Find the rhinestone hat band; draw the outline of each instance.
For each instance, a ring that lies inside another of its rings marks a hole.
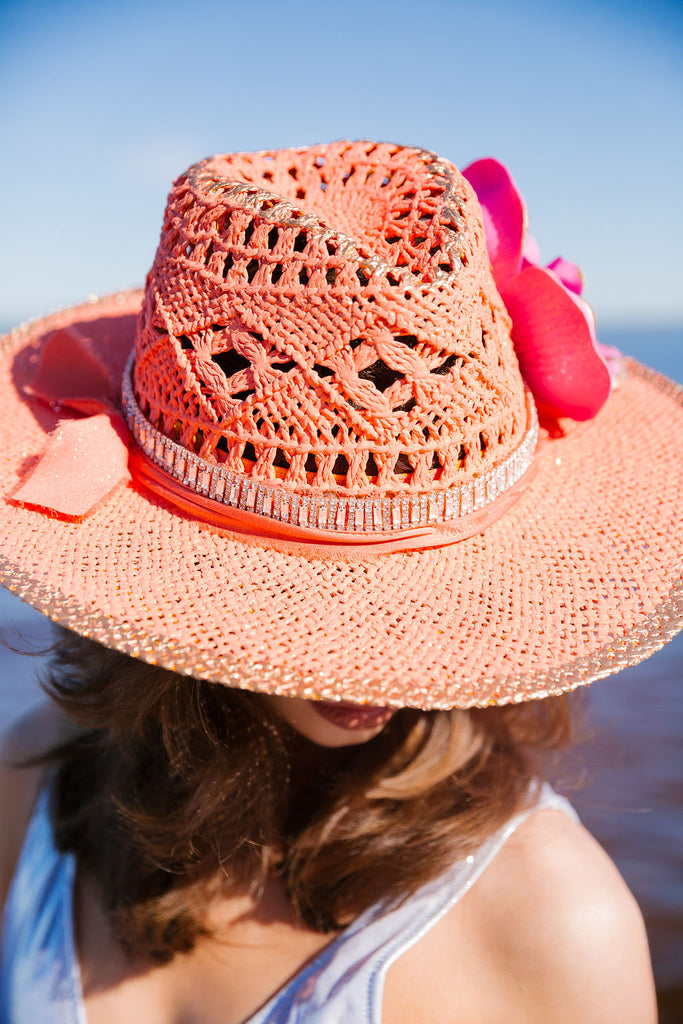
[[[290,491],[277,484],[267,484],[230,470],[224,465],[208,461],[189,451],[157,430],[142,413],[133,394],[131,375],[133,360],[132,356],[123,378],[122,396],[124,411],[135,441],[150,461],[190,490],[228,507],[254,513],[289,525],[339,533],[386,533],[451,522],[481,510],[511,489],[525,474],[531,465],[538,438],[538,421],[534,401],[527,392],[528,428],[521,444],[505,461],[485,475],[444,490],[391,496],[345,497],[329,493],[303,493]]]

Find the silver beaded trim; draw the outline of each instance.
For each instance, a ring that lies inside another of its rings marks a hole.
[[[331,493],[294,492],[276,484],[267,484],[229,470],[225,465],[210,462],[189,451],[154,428],[139,409],[131,385],[132,357],[124,375],[122,394],[124,410],[135,441],[150,460],[186,487],[221,504],[253,513],[294,526],[341,533],[368,532],[387,533],[447,523],[482,509],[515,485],[529,469],[538,440],[538,420],[533,400],[527,392],[529,425],[522,443],[504,462],[486,474],[445,490],[389,496],[345,497]]]

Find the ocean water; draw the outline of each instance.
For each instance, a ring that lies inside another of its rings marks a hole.
[[[661,1003],[661,1024],[683,1020],[683,765],[680,740],[683,729],[683,634],[642,664],[592,686],[585,694],[584,741],[552,769],[559,787],[567,791],[586,825],[610,853],[638,900],[645,915]],[[679,381],[683,381],[683,330],[601,330],[601,339]],[[36,679],[42,668],[42,657],[22,655],[0,645],[0,722],[8,723],[42,698]],[[39,651],[49,642],[49,623],[9,593],[0,590],[0,633],[9,645]]]

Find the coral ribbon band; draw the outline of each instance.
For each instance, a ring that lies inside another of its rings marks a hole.
[[[524,492],[535,472],[536,461],[516,484],[482,509],[448,522],[383,533],[327,531],[312,527],[293,525],[253,512],[229,506],[200,494],[182,484],[159,467],[138,448],[130,453],[129,463],[135,482],[141,484],[157,496],[193,518],[208,525],[240,535],[242,540],[248,537],[265,541],[280,549],[295,553],[343,558],[348,554],[368,554],[423,549],[456,543],[481,532],[506,513]]]
[[[447,522],[419,526],[388,532],[330,531],[308,526],[293,525],[265,515],[227,505],[191,490],[158,466],[135,443],[118,408],[110,372],[93,351],[88,338],[72,327],[53,332],[46,342],[34,380],[28,390],[33,397],[67,413],[50,436],[41,458],[10,500],[60,518],[81,520],[122,482],[132,480],[197,521],[238,535],[243,540],[253,539],[290,552],[340,558],[362,554],[424,549],[458,542],[483,531],[506,512],[522,494],[534,472],[534,464],[515,485],[481,509]]]

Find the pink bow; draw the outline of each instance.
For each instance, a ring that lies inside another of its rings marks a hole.
[[[32,472],[12,497],[12,501],[76,520],[81,519],[110,494],[121,482],[130,480],[128,465],[128,428],[118,408],[118,382],[113,381],[109,370],[94,352],[87,337],[74,326],[53,331],[46,341],[35,376],[27,391],[31,396],[47,403],[58,413],[71,414],[60,420],[49,436],[44,451]]]
[[[594,417],[607,399],[620,368],[620,353],[597,343],[593,311],[581,297],[582,277],[578,267],[560,257],[545,267],[539,266],[538,251],[534,238],[527,236],[527,213],[525,203],[508,170],[496,160],[487,157],[471,164],[462,172],[473,187],[481,204],[487,245],[495,283],[513,321],[512,338],[522,374],[541,410],[555,417],[567,416],[578,421]]]

